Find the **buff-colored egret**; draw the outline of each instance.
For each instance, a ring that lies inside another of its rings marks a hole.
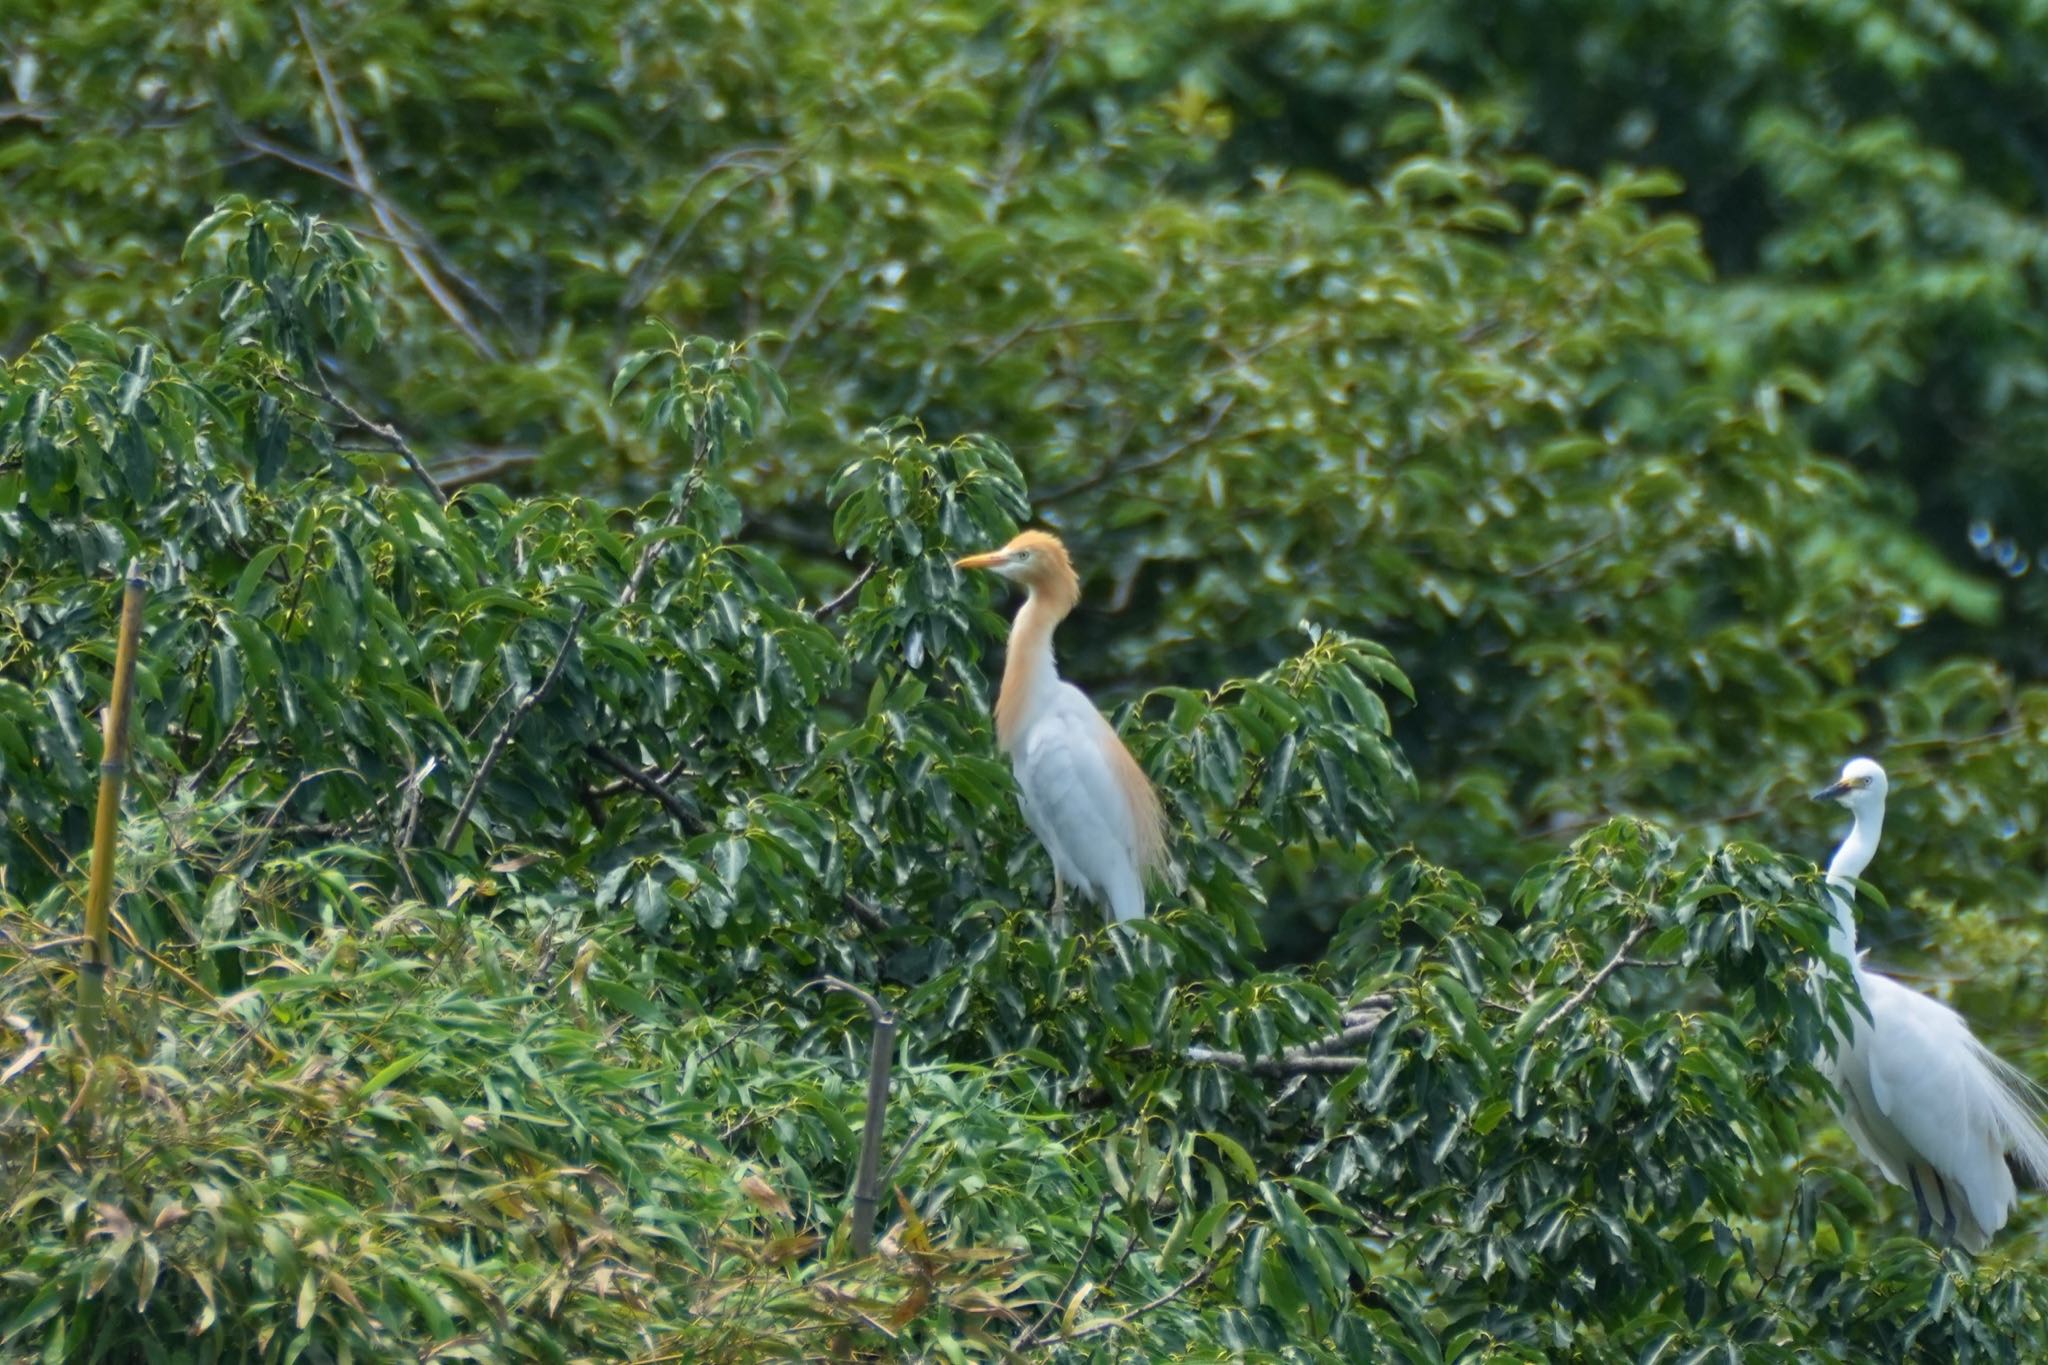
[[[1050,855],[1055,873],[1054,915],[1063,914],[1065,883],[1107,906],[1119,922],[1145,916],[1145,876],[1164,859],[1165,829],[1160,803],[1150,781],[1110,725],[1084,693],[1058,676],[1052,642],[1053,631],[1079,601],[1079,581],[1063,543],[1048,533],[1026,530],[999,550],[959,559],[956,568],[989,570],[1027,589],[1029,595],[1014,620],[994,716],[999,747],[1011,757],[1026,821]]]
[[[1816,799],[1838,802],[1851,812],[1854,823],[1826,871],[1835,922],[1829,936],[1833,950],[1848,963],[1870,1018],[1857,1017],[1822,1067],[1838,1093],[1841,1117],[1853,1141],[1889,1181],[1913,1190],[1923,1238],[1937,1225],[1947,1240],[1980,1252],[2016,1206],[2015,1167],[2039,1180],[2048,1176],[2048,1138],[2035,1116],[2036,1087],[1981,1043],[1956,1011],[1890,978],[1864,969],[1857,953],[1853,908],[1854,883],[1877,853],[1888,786],[1883,768],[1867,758],[1855,758]]]

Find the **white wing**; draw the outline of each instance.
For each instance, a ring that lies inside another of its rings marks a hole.
[[[1954,1010],[1889,978],[1859,970],[1858,976],[1871,1016],[1830,1068],[1843,1095],[1845,1125],[1863,1150],[1893,1182],[1913,1186],[1938,1223],[1953,1224],[1958,1241],[1978,1251],[2007,1220],[2017,1199],[2007,1153],[2034,1170],[2048,1159],[2048,1141],[2035,1118],[2026,1085],[1977,1040]]]
[[[1130,806],[1119,787],[1106,744],[1116,742],[1114,733],[1090,701],[1077,689],[1063,682],[1055,685],[1043,707],[1020,735],[1012,755],[1027,822],[1047,848],[1061,876],[1098,900],[1106,901],[1118,920],[1143,917],[1143,891],[1136,850],[1136,832]]]

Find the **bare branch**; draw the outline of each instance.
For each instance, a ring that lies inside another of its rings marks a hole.
[[[355,428],[369,433],[403,458],[412,472],[443,506],[448,503],[448,494],[427,468],[423,460],[395,427],[371,419],[338,394],[317,367],[314,372],[317,388],[287,377],[285,382],[307,396],[326,402],[339,409]]]
[[[1198,1047],[1188,1047],[1184,1055],[1189,1064],[1216,1066],[1262,1076],[1286,1076],[1316,1074],[1345,1074],[1367,1064],[1369,1059],[1361,1056],[1300,1053],[1290,1050],[1279,1057],[1248,1059],[1244,1053]]]
[[[507,320],[502,305],[471,275],[462,269],[419,221],[375,185],[365,187],[350,174],[324,160],[253,132],[230,117],[230,125],[238,142],[250,151],[270,158],[353,191],[368,200],[375,199],[433,259],[435,267],[459,285],[501,322]],[[396,246],[402,238],[387,232],[376,235]]]
[[[1345,1010],[1345,1027],[1333,1034],[1282,1050],[1276,1057],[1249,1058],[1245,1053],[1196,1046],[1187,1048],[1183,1055],[1190,1064],[1211,1065],[1263,1076],[1288,1076],[1312,1074],[1343,1074],[1368,1063],[1368,1058],[1342,1052],[1371,1038],[1393,1004],[1391,996],[1372,996]]]
[[[664,806],[687,835],[695,835],[705,833],[709,826],[657,777],[642,771],[605,746],[592,742],[586,746],[586,752],[620,776],[625,783],[646,793]]]
[[[1516,579],[1528,579],[1542,576],[1570,561],[1591,551],[1615,537],[1618,529],[1610,527],[1536,565],[1511,571],[1509,576]]]
[[[1532,1042],[1541,1037],[1552,1027],[1584,1004],[1598,988],[1629,960],[1629,953],[1653,928],[1652,922],[1646,919],[1638,923],[1623,939],[1609,960],[1592,975],[1581,988],[1564,1001],[1538,1024],[1530,1036]]]
[[[719,170],[751,163],[752,159],[768,153],[778,153],[772,161],[750,167],[751,173],[720,192],[701,208],[675,238],[647,253],[629,275],[617,310],[623,315],[639,307],[653,290],[655,282],[691,238],[698,226],[730,196],[792,164],[799,151],[774,144],[750,144],[730,148],[710,160],[684,189],[653,235],[657,242],[667,234],[674,221],[704,183]]]
[[[1223,1234],[1225,1244],[1204,1261],[1194,1272],[1167,1291],[1125,1313],[1091,1323],[1072,1332],[1048,1339],[1047,1345],[1064,1344],[1127,1326],[1140,1317],[1172,1302],[1209,1277],[1229,1250],[1228,1239],[1245,1223],[1246,1215],[1240,1212],[1225,1228]]]
[[[810,298],[787,334],[772,363],[778,372],[786,366],[800,340],[807,333],[830,296],[858,266],[858,256],[850,250],[835,271],[824,280]]]
[[[823,620],[829,619],[852,601],[862,587],[872,578],[876,571],[876,566],[871,563],[861,571],[849,586],[831,600],[821,605],[814,614],[816,619]]]
[[[1106,483],[1163,466],[1210,437],[1236,404],[1236,394],[1227,394],[1210,408],[1205,422],[1197,430],[1178,442],[1136,460],[1119,464],[1107,464],[1096,473],[1040,495],[1036,501],[1042,505],[1058,502]]]
[[[844,907],[872,931],[883,932],[890,928],[890,921],[877,906],[849,889],[842,894],[841,902]]]
[[[901,1145],[896,1155],[881,1175],[881,1182],[887,1184],[893,1179],[897,1171],[921,1138],[937,1121],[938,1115],[934,1114],[922,1120]]]
[[[486,782],[523,719],[553,687],[576,641],[577,632],[590,606],[586,601],[578,603],[564,631],[561,643],[545,676],[539,685],[528,690],[518,701],[498,731],[463,796],[444,834],[441,846],[444,851],[452,850],[459,838]]]
[[[533,463],[543,455],[542,450],[536,447],[468,447],[457,450],[450,457],[446,452],[434,475],[442,487],[451,488],[482,481],[493,477],[508,469]]]
[[[1131,311],[1070,319],[1061,318],[1028,320],[984,345],[976,357],[977,363],[986,364],[1025,337],[1057,332],[1075,331],[1097,327],[1136,323],[1143,320],[1143,315]]]
[[[1012,1348],[1019,1353],[1026,1350],[1036,1341],[1080,1278],[1085,1268],[1088,1254],[1095,1242],[1109,1207],[1107,1198],[1097,1198],[1095,1211],[1087,1233],[1076,1256],[1074,1265],[1069,1276],[1058,1292],[1048,1301],[1042,1313],[1019,1337]]]
[[[417,244],[389,208],[388,202],[377,188],[374,173],[357,135],[304,5],[293,4],[299,30],[313,60],[345,156],[357,186],[385,231],[390,233],[402,259],[440,309],[482,355],[495,362],[503,356],[475,324],[464,307],[422,257]]]
[[[1055,32],[1047,42],[1029,77],[1022,101],[1005,137],[1001,160],[988,193],[987,216],[992,221],[997,218],[1007,200],[1012,183],[1021,164],[1028,137],[1029,125],[1043,101],[1058,59],[1064,47],[1064,38]]]

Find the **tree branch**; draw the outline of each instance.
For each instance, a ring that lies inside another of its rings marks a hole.
[[[1152,454],[1127,463],[1107,465],[1096,473],[1040,495],[1036,501],[1041,505],[1055,503],[1117,479],[1158,468],[1177,458],[1212,435],[1237,402],[1236,394],[1228,394],[1209,408],[1207,419],[1200,428],[1185,438]]]
[[[434,302],[480,354],[496,363],[503,356],[471,319],[464,307],[434,273],[377,188],[374,173],[356,134],[305,7],[295,3],[293,8],[301,34],[313,61],[346,159],[358,187],[405,262]]]
[[[455,452],[451,458],[446,451],[434,476],[443,488],[449,488],[477,482],[494,477],[508,469],[537,462],[543,453],[539,447],[468,447]]]
[[[228,115],[228,122],[238,142],[249,151],[278,161],[356,192],[367,200],[374,200],[409,231],[412,238],[432,257],[436,268],[453,280],[502,323],[506,318],[503,308],[482,285],[455,262],[418,220],[375,185],[366,187],[347,172],[319,158],[264,137],[245,127]],[[387,232],[381,235],[396,247],[401,239]]]
[[[1226,1245],[1215,1252],[1194,1272],[1167,1291],[1125,1313],[1098,1321],[1048,1340],[1047,1345],[1063,1344],[1127,1326],[1140,1317],[1176,1300],[1212,1274],[1229,1249],[1228,1240],[1246,1221],[1246,1215],[1240,1212],[1224,1230],[1223,1235]]]
[[[310,386],[287,376],[285,382],[309,397],[326,402],[339,409],[352,425],[371,434],[404,459],[411,471],[444,507],[450,498],[445,490],[429,471],[419,455],[393,426],[375,421],[357,409],[337,393],[318,367],[313,373],[318,387]]]
[[[441,846],[444,853],[454,848],[486,782],[524,718],[552,688],[575,644],[577,632],[590,606],[586,601],[578,603],[565,628],[562,641],[545,676],[539,685],[528,690],[518,701],[492,741],[444,834]]]
[[[847,588],[830,600],[821,605],[814,613],[815,618],[822,621],[830,618],[851,602],[865,584],[872,578],[876,571],[876,566],[871,563],[860,572]]]
[[[858,256],[850,250],[835,271],[824,280],[810,298],[787,334],[773,361],[773,368],[779,371],[785,368],[799,342],[815,322],[820,311],[830,296],[858,266]]]
[[[1028,138],[1029,125],[1042,103],[1064,44],[1064,38],[1056,32],[1050,38],[1030,74],[1022,101],[1004,139],[1002,154],[993,183],[988,191],[987,216],[991,222],[998,217],[1007,200],[1013,180],[1021,165]]]
[[[853,1197],[853,1222],[850,1231],[850,1246],[856,1258],[865,1258],[872,1250],[874,1216],[879,1202],[879,1154],[885,1123],[897,1022],[896,1014],[864,988],[829,974],[816,983],[857,997],[867,1006],[873,1025],[863,1133]]]
[[[841,894],[841,905],[874,932],[882,932],[890,928],[890,921],[877,906],[849,889]]]
[[[655,281],[692,237],[698,226],[734,193],[789,166],[799,156],[799,150],[776,144],[751,144],[730,148],[710,160],[685,188],[653,234],[657,244],[704,182],[721,169],[747,164],[752,158],[768,153],[780,153],[771,162],[751,167],[751,173],[714,196],[673,239],[648,252],[628,275],[617,312],[623,315],[637,309],[653,291]]]
[[[1640,922],[1625,936],[1609,960],[1592,975],[1581,988],[1564,1001],[1538,1024],[1529,1037],[1532,1042],[1540,1038],[1554,1025],[1583,1005],[1614,972],[1627,964],[1629,951],[1648,934],[1654,925],[1647,919]]]
[[[1013,1345],[1013,1350],[1021,1352],[1027,1349],[1036,1341],[1080,1278],[1109,1207],[1109,1199],[1098,1197],[1094,1214],[1069,1276],[1058,1292],[1048,1301],[1042,1313],[1019,1337]]]
[[[1346,1026],[1333,1034],[1285,1049],[1274,1057],[1251,1058],[1241,1052],[1191,1046],[1182,1054],[1189,1064],[1216,1066],[1262,1076],[1288,1076],[1312,1074],[1344,1074],[1369,1062],[1364,1056],[1346,1054],[1341,1050],[1369,1040],[1394,1003],[1391,996],[1379,995],[1367,998],[1346,1009],[1343,1018]]]
[[[620,776],[626,784],[639,789],[659,802],[666,808],[686,834],[694,836],[706,832],[710,827],[658,778],[642,771],[605,746],[593,742],[585,746],[588,754]]]

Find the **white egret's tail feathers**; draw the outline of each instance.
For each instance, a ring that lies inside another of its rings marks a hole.
[[[2048,1095],[2033,1079],[2006,1062],[1973,1036],[1971,1042],[1975,1057],[1983,1065],[1983,1103],[2009,1164],[2018,1167],[2023,1176],[2035,1186],[2048,1185],[2048,1130],[2042,1127],[2041,1114],[2048,1105]]]

